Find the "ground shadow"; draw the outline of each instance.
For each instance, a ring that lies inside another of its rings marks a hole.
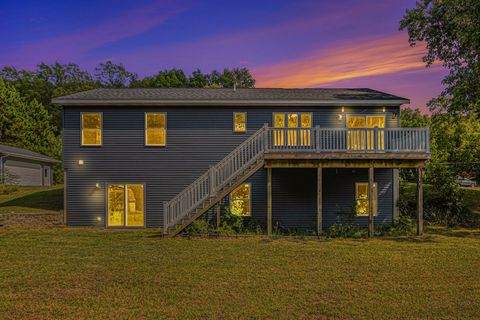
[[[0,207],[23,207],[27,208],[47,210],[52,211],[58,211],[63,210],[63,189],[52,189],[50,190],[40,191],[28,194],[11,200],[0,203]]]
[[[435,234],[449,237],[462,238],[472,238],[479,239],[480,241],[480,229],[466,229],[444,228],[432,228],[427,231],[431,234]]]

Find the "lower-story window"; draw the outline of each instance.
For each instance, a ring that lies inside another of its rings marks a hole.
[[[243,183],[238,187],[231,192],[230,197],[230,209],[231,213],[240,216],[251,216],[251,183]]]
[[[144,184],[110,184],[108,187],[108,216],[107,218],[108,226],[117,227],[140,227],[144,226],[145,216],[144,193]]]
[[[369,216],[369,200],[368,183],[355,183],[356,191],[356,216]],[[373,215],[376,216],[377,214],[377,183],[373,183],[373,192],[374,196],[373,201]]]

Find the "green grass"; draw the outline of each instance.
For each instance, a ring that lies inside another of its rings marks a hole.
[[[57,212],[63,209],[63,185],[56,185],[58,186],[46,187],[18,187],[18,190],[10,194],[5,195],[3,194],[0,195],[0,213],[30,213]]]
[[[191,319],[243,319],[247,318],[290,319],[478,319],[480,312],[480,231],[432,229],[427,236],[420,238],[358,240],[270,239],[260,237],[207,239],[160,239],[157,231],[149,230],[126,232],[95,229],[45,228],[0,230],[0,315],[8,315],[8,319],[153,319],[168,318]]]

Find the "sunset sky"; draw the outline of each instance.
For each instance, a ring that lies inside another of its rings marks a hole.
[[[110,60],[124,65],[141,76],[152,74],[162,69],[177,67],[189,73],[198,67],[205,72],[226,67],[248,67],[256,78],[258,87],[368,87],[410,98],[413,106],[425,110],[425,103],[441,91],[441,80],[446,72],[438,65],[426,69],[422,61],[423,47],[409,48],[406,33],[398,31],[399,22],[406,9],[414,6],[416,0],[353,0],[283,1],[279,0],[203,1],[184,0],[180,1],[147,0],[125,1],[112,0],[78,1],[68,0],[46,1],[1,1],[0,6],[0,67],[7,66],[30,69],[40,62],[73,62],[90,71],[99,63]]]

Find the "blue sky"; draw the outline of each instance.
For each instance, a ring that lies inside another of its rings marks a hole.
[[[154,73],[162,69],[176,67],[184,69],[188,73],[198,67],[205,71],[227,67],[247,67],[253,72],[259,87],[370,87],[411,98],[413,106],[425,109],[426,101],[439,93],[442,88],[440,82],[445,72],[438,66],[426,69],[421,61],[423,47],[409,48],[406,33],[398,31],[398,24],[406,9],[414,6],[414,0],[276,1],[171,1],[157,0],[123,1],[102,0],[95,1],[2,1],[0,5],[0,35],[3,43],[0,52],[0,65],[30,69],[40,62],[73,62],[88,70],[92,70],[96,64],[109,60],[120,63],[141,76]]]

